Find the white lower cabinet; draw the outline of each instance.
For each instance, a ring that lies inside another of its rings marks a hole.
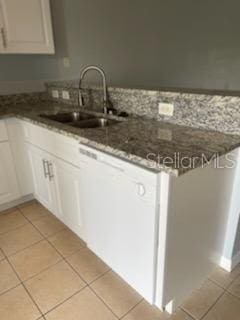
[[[66,162],[59,159],[53,159],[52,166],[56,190],[58,210],[58,214],[61,219],[68,227],[76,233],[83,239],[85,239],[83,217],[83,213],[82,202],[81,202],[83,186],[81,177],[82,173],[80,169]]]
[[[81,169],[78,168],[64,161],[59,159],[36,147],[29,144],[28,152],[29,151],[30,160],[33,174],[34,186],[34,192],[36,199],[60,219],[81,238],[85,240],[83,224],[83,215],[81,205],[81,190],[82,186],[81,177]]]
[[[156,226],[158,221],[156,211],[156,190],[153,185],[149,185],[141,174],[142,170],[137,168],[133,174],[123,168],[119,167],[119,162],[115,167],[114,160],[111,159],[107,165],[105,160],[95,161],[86,165],[83,194],[84,204],[87,239],[87,243],[90,249],[94,252],[127,282],[134,288],[147,300],[152,304],[154,301],[155,290],[156,244]],[[129,166],[125,162],[125,167]]]
[[[33,182],[29,159],[27,152],[27,146],[24,140],[24,131],[23,127],[21,123],[18,119],[14,118],[10,118],[5,121],[8,134],[9,144],[10,142],[14,162],[19,186],[20,195],[21,197],[28,196],[33,194]]]
[[[217,170],[210,166],[194,170],[178,178],[163,172],[158,175],[84,145],[79,145],[78,141],[33,124],[21,121],[21,125],[23,130],[33,176],[35,198],[65,223],[68,227],[85,240],[89,248],[94,252],[129,284],[149,302],[171,313],[184,301],[193,290],[199,286],[212,270],[213,263],[218,264],[224,248],[226,229],[229,224],[229,212],[231,208],[238,221],[238,171],[227,169],[226,157],[222,158],[225,170]],[[13,157],[17,168],[23,164],[23,174],[28,172],[23,152],[14,150],[18,139],[14,141],[14,136],[21,135],[21,130],[7,130],[5,121],[0,121],[0,205],[20,198]],[[21,170],[17,170],[20,184],[25,192],[31,191],[30,179],[22,179]],[[234,193],[233,184],[236,188],[236,195],[231,195]],[[240,157],[237,151],[236,158]]]
[[[54,213],[56,213],[56,200],[53,180],[50,177],[50,169],[49,165],[51,157],[44,151],[33,146],[29,145],[28,150],[33,177],[34,187],[34,194],[36,199],[44,206],[49,210]]]
[[[0,142],[0,205],[10,202],[16,199],[20,196],[18,186],[13,159],[11,151],[9,142],[5,141],[6,142]]]
[[[157,203],[157,175],[115,158],[69,140],[45,129],[31,125],[27,125],[27,139],[29,146],[29,151],[34,181],[35,197],[45,206],[65,223],[68,227],[85,240],[89,248],[94,252],[150,303],[154,303],[156,290],[157,247],[159,215]]]

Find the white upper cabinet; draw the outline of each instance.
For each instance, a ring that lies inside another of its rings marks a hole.
[[[52,54],[55,52],[54,47],[53,35],[51,17],[50,5],[49,0],[0,0],[0,32],[1,30],[0,39],[0,53],[25,54]]]

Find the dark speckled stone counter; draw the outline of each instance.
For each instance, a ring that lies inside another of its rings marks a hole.
[[[81,143],[107,153],[111,155],[138,165],[155,172],[163,171],[174,175],[179,176],[193,169],[193,161],[194,163],[194,168],[199,167],[205,162],[229,152],[240,146],[240,136],[221,133],[214,131],[199,129],[177,125],[137,116],[132,116],[114,125],[105,128],[83,129],[73,128],[68,125],[59,123],[40,117],[39,114],[48,113],[55,113],[63,111],[77,110],[77,107],[51,102],[38,103],[0,107],[0,119],[11,117],[16,117],[39,125],[48,129],[76,139]]]

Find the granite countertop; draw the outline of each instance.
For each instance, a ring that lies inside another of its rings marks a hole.
[[[78,107],[48,101],[39,103],[0,107],[0,119],[11,117],[16,117],[33,123],[78,140],[81,143],[122,159],[143,167],[154,172],[158,172],[163,171],[174,175],[179,176],[197,167],[201,166],[218,155],[221,156],[231,151],[240,146],[240,136],[221,133],[219,132],[192,128],[149,119],[137,116],[132,116],[114,125],[103,128],[83,129],[75,128],[40,117],[39,114],[47,113],[48,114],[74,110],[79,110]],[[90,110],[85,107],[85,111]]]

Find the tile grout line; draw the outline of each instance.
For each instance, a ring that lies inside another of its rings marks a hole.
[[[8,209],[4,210],[3,209],[0,213],[0,217],[6,215],[4,214],[8,214],[18,210],[18,206],[14,206]]]
[[[115,316],[116,316],[118,320],[119,318],[107,304],[102,300],[92,288],[91,286],[87,284],[85,280],[81,277],[65,258],[53,245],[43,233],[39,230],[34,225],[27,217],[25,217],[29,222],[32,225],[37,229],[44,238],[51,246],[51,247],[55,249],[58,254],[62,257],[62,260],[66,262],[71,268],[74,272],[86,285],[85,287],[80,290],[79,291],[78,293],[82,290],[88,287],[104,304],[111,312]],[[57,306],[58,307],[65,302],[65,301],[63,302]],[[52,234],[54,235],[48,236],[49,237],[53,236],[56,234]],[[110,271],[109,269],[105,274]],[[58,219],[54,216],[56,219],[60,221],[59,219]],[[102,275],[98,278],[100,278],[104,275]],[[70,299],[69,297],[66,301],[69,299]],[[58,231],[61,232],[62,230]],[[73,294],[76,295],[77,293]],[[53,310],[56,308],[57,307],[55,307]],[[58,233],[57,231],[56,235]],[[45,269],[46,270],[50,268]],[[93,283],[95,281],[94,279]],[[46,312],[45,314],[47,314]],[[22,215],[22,212],[21,213]]]
[[[189,317],[193,320],[201,320],[196,318],[187,311],[185,309],[184,310],[182,306],[181,306],[178,308],[182,311]]]
[[[59,254],[63,261],[67,262],[67,263],[71,268],[74,272],[75,273],[77,274],[84,283],[86,283],[73,268],[67,261],[60,251],[56,249],[54,245],[49,241],[48,237],[49,237],[55,236],[57,234],[64,230],[65,229],[60,230],[59,232],[55,233],[52,235],[46,236],[42,233],[41,232],[41,231],[37,229],[31,221],[29,221],[32,226],[35,227],[38,231],[43,237],[46,242]]]
[[[43,316],[43,313],[35,300],[32,296],[28,289],[27,288],[23,282],[22,285],[26,291],[27,293],[34,303],[42,316]],[[41,317],[40,318],[41,320]]]
[[[180,309],[190,316],[192,318],[195,320],[203,320],[206,316],[212,309],[223,296],[227,293],[229,293],[231,295],[236,298],[240,299],[240,297],[238,297],[234,295],[229,292],[228,291],[228,289],[231,285],[236,279],[239,275],[237,275],[231,282],[227,287],[227,288],[225,288],[221,286],[216,282],[213,280],[209,278],[206,279],[208,280],[217,286],[221,289],[223,290],[223,291],[217,299],[208,309],[203,315],[200,319],[197,319],[194,317],[186,310],[182,307],[180,305]]]
[[[35,298],[33,298],[25,285],[25,282],[34,278],[43,272],[47,271],[47,270],[56,265],[62,262],[63,260],[59,261],[56,264],[52,265],[38,273],[33,275],[33,276],[23,281],[18,275],[11,263],[8,261],[11,267],[16,274],[20,282],[15,286],[0,294],[0,296],[3,295],[8,292],[22,285],[27,292],[29,296],[30,296],[33,301],[34,299]],[[42,317],[43,316],[56,308],[71,298],[75,295],[77,294],[87,287],[88,286],[87,284],[82,288],[80,289],[72,295],[45,313],[42,312],[35,301],[34,302],[34,304],[36,304],[41,313]]]
[[[215,285],[216,285],[220,288],[224,290],[225,290],[227,289],[216,281],[212,279],[207,277],[206,280],[207,280],[211,282]]]
[[[21,249],[18,251],[9,255],[6,255],[6,257],[11,258],[19,253],[23,252],[25,250],[29,249],[35,245],[36,245],[45,240],[46,239],[42,239],[38,241],[22,249]],[[2,250],[3,252],[3,249]]]
[[[18,212],[26,221],[26,223],[22,224],[22,225],[15,228],[2,233],[0,233],[0,236],[5,235],[11,232],[13,232],[29,224],[29,223],[33,225],[29,219],[25,216],[21,210],[22,209],[18,207],[14,207],[16,208],[12,211],[12,209],[9,209],[9,212],[5,213],[3,213],[3,215],[6,214],[10,214],[16,212]],[[43,218],[45,217],[40,218],[33,221],[37,221]],[[35,226],[34,226],[37,231],[39,231]],[[0,219],[1,217],[1,211],[0,213]]]
[[[5,254],[5,253],[1,246],[0,248],[3,253],[4,253],[5,257],[11,258],[13,256],[19,253],[20,252],[24,251],[24,250],[29,248],[39,243],[44,240],[44,237],[42,233],[31,223],[29,219],[25,217],[23,213],[22,213],[20,209],[19,208],[19,213],[25,218],[27,223],[23,225],[16,228],[17,229],[10,230],[4,233],[0,234],[0,237],[9,233],[14,232],[17,230],[27,226],[28,225],[30,225],[34,227],[34,230],[38,232],[42,237],[40,240],[24,248],[19,250],[14,253],[12,253],[9,255]]]
[[[108,309],[109,309],[114,316],[118,319],[120,319],[118,315],[114,312],[108,304],[99,296],[91,286],[88,286],[91,291],[95,296],[96,294],[96,296],[107,308]]]
[[[39,272],[38,272],[30,277],[20,281],[25,282],[26,282],[30,280],[44,272],[48,270],[48,269],[53,267],[62,262],[64,260],[60,260],[55,263],[43,269]]]
[[[64,260],[65,259],[62,259],[54,264],[50,266],[49,266],[40,272],[25,280],[22,280],[8,258],[3,251],[5,258],[13,270],[17,277],[20,282],[17,286],[14,287],[3,293],[3,294],[16,288],[19,286],[22,286],[25,290],[32,301],[37,308],[41,315],[40,319],[43,317],[43,319],[45,319],[44,315],[48,313],[46,313],[44,314],[26,287],[24,282],[25,282],[35,277],[41,273],[56,265]],[[38,243],[47,239],[32,223],[29,219],[25,217],[25,219],[44,237]],[[87,287],[88,286],[84,286],[83,288],[76,293],[75,294],[79,293],[79,292]],[[33,246],[34,244],[30,246],[20,251],[23,251]],[[47,242],[53,247],[51,243],[48,240]],[[56,306],[57,307],[66,301],[63,301],[62,303]],[[21,211],[20,210],[20,214],[23,215]],[[54,246],[54,249],[58,252]],[[61,254],[60,256],[62,258],[63,258]],[[68,298],[70,299],[72,296]],[[79,276],[78,273],[77,276]],[[2,295],[1,293],[0,297]]]
[[[63,261],[65,261],[71,268],[74,272],[86,285],[86,286],[81,289],[73,295],[56,306],[52,309],[43,315],[47,314],[63,304],[64,303],[80,292],[84,289],[88,287],[110,311],[113,315],[117,317],[117,319],[121,319],[127,315],[130,312],[139,304],[144,300],[143,298],[126,313],[122,316],[119,318],[106,302],[99,296],[91,286],[93,283],[111,271],[111,268],[95,279],[89,283],[87,283],[68,261],[67,259],[68,257],[63,256],[61,252],[50,242],[48,238],[49,238],[63,231],[64,229],[61,230],[51,235],[47,236],[42,233],[34,224],[30,219],[23,214],[20,208],[18,208],[20,212],[29,223],[30,224],[44,237],[41,241],[46,241],[50,244],[52,248],[56,250],[57,253],[61,256],[62,260],[38,273],[39,274],[45,271],[59,263]],[[76,252],[71,254],[70,256],[75,254],[79,251],[81,251],[81,249],[77,250],[76,251]],[[59,219],[52,214],[54,218],[55,218],[61,222]],[[35,275],[30,278],[26,280],[24,281],[26,281],[36,276],[37,275]],[[67,229],[71,230],[66,226]]]
[[[104,276],[111,271],[113,271],[111,268],[110,269],[106,271],[95,279],[88,283],[89,287],[90,286],[95,282]]]
[[[26,219],[26,223],[25,223],[22,225],[15,228],[2,233],[0,233],[0,236],[5,235],[11,232],[13,232],[29,224],[27,219],[24,217]],[[20,211],[19,213],[22,215]]]
[[[20,277],[16,271],[14,267],[11,263],[7,257],[6,256],[6,260],[7,260],[9,264],[12,268],[20,282],[19,286],[22,285],[22,286],[25,290],[28,295],[34,304],[37,308],[41,315],[42,317],[43,315],[43,314],[36,302],[31,295],[27,289],[25,285]],[[41,319],[41,317],[38,318]]]
[[[227,290],[226,290],[225,294],[226,293],[230,295],[235,298],[239,299],[240,301],[240,297],[232,293]]]
[[[45,313],[41,312],[41,311],[29,292],[28,291],[24,284],[19,277],[18,277],[21,282],[17,286],[21,285],[21,283],[41,313],[43,317],[47,314],[54,310],[88,287],[113,314],[115,316],[119,319],[122,319],[133,310],[144,300],[143,298],[126,313],[122,317],[118,317],[112,309],[108,305],[95,291],[91,286],[93,283],[111,271],[111,268],[95,279],[88,283],[82,278],[78,271],[74,269],[72,265],[68,262],[67,258],[75,254],[83,249],[87,248],[87,246],[79,249],[74,252],[68,256],[65,257],[49,240],[48,238],[56,235],[64,230],[64,228],[51,235],[47,236],[42,233],[34,224],[33,222],[24,215],[20,208],[17,207],[18,210],[23,217],[27,220],[30,225],[32,225],[43,238],[41,240],[22,250],[18,251],[19,252],[31,247],[36,244],[42,241],[47,241],[52,248],[55,249],[62,259],[56,263],[46,268],[37,274],[23,281],[28,281],[39,274],[45,271],[63,261],[68,264],[68,265],[74,272],[86,285],[82,288],[66,299]],[[223,292],[215,302],[205,313],[199,320],[202,320],[210,311],[226,292],[230,294],[234,297],[240,299],[236,296],[227,291],[227,290],[236,279],[240,275],[236,275],[236,276],[228,286],[227,288],[223,288],[223,287],[213,280],[209,278],[207,279],[209,280],[220,288],[224,290]],[[181,307],[179,308],[188,315],[194,320],[191,314],[190,314]],[[10,231],[8,232],[14,231],[26,225],[26,224]],[[54,218],[61,222],[58,218],[53,215]],[[34,220],[37,221],[45,217]],[[7,291],[13,290],[12,288]],[[67,229],[71,230],[66,226]],[[10,257],[14,255],[13,253]],[[6,258],[8,261],[7,257]]]
[[[217,299],[211,306],[204,314],[199,320],[203,320],[207,315],[214,307],[223,296],[224,295],[226,291],[224,290],[221,294]]]
[[[62,259],[56,263],[46,268],[40,272],[29,278],[25,280],[25,282],[63,261],[67,263],[68,265],[74,272],[86,285],[78,291],[73,295],[56,306],[45,314],[46,314],[58,307],[65,302],[86,288],[89,287],[91,290],[117,318],[121,319],[124,317],[140,304],[144,299],[140,301],[125,314],[119,318],[113,311],[105,302],[102,298],[98,296],[98,295],[90,285],[111,271],[111,268],[104,273],[89,283],[86,282],[77,271],[72,266],[68,261],[67,258],[75,254],[82,249],[84,249],[84,247],[78,250],[70,255],[66,257],[62,255],[60,251],[48,240],[48,238],[56,235],[64,230],[64,228],[51,235],[47,236],[42,233],[33,223],[30,219],[25,216],[20,208],[17,206],[11,209],[18,212],[25,218],[28,223],[34,227],[34,229],[44,238],[39,241],[7,257],[1,248],[1,250],[6,259],[14,271],[20,281],[18,285],[0,294],[0,296],[13,289],[21,285],[23,286],[41,313],[43,316],[43,314],[34,300],[28,291],[23,282],[16,272],[9,260],[8,257],[11,257],[19,252],[23,251],[45,240],[50,244],[53,249],[55,249]],[[209,280],[223,290],[223,292],[215,302],[205,313],[199,320],[202,320],[210,311],[217,303],[222,297],[226,293],[230,294],[233,297],[240,299],[240,297],[236,296],[228,291],[229,288],[239,275],[238,273],[227,287],[223,287],[216,281],[209,278],[207,279]],[[3,233],[2,235],[15,231],[27,225],[27,222],[21,226]],[[191,314],[190,314],[185,310],[181,307],[179,308],[193,319]],[[58,218],[53,215],[53,217],[62,222]],[[36,222],[46,216],[35,220]],[[9,208],[10,211],[5,213],[7,214],[12,212]],[[71,231],[70,229],[66,227],[68,229]]]
[[[18,274],[14,267],[11,263],[7,256],[6,255],[6,259],[10,266],[20,282],[18,285],[19,287],[21,284],[29,296],[30,298],[36,306],[42,316],[43,316],[43,314],[35,301],[26,288],[22,280]],[[9,291],[13,289],[13,288],[9,290]]]
[[[46,242],[47,240],[49,244],[60,254],[63,259],[71,268],[74,272],[86,285],[83,289],[87,288],[88,287],[91,291],[95,292],[94,293],[104,304],[113,314],[115,316],[119,319],[119,318],[109,306],[101,299],[93,289],[80,275],[71,265],[61,253],[61,252],[57,250],[54,246],[48,239],[49,238],[46,238]],[[111,270],[108,270],[105,274],[109,272]],[[102,275],[98,278],[100,278],[105,275]]]
[[[119,318],[119,320],[123,319],[125,316],[126,316],[140,304],[144,301],[144,298],[142,298],[137,304],[132,307],[129,311]]]
[[[69,297],[64,300],[56,305],[52,308],[46,312],[42,314],[44,315],[42,316],[44,316],[50,313],[56,309],[69,300],[78,294],[85,289],[86,289],[87,285],[85,286],[84,287],[80,289]]]
[[[39,232],[42,237],[43,235],[43,239],[38,242],[44,241],[44,240],[48,242],[55,251],[61,256],[62,260],[66,262],[71,268],[74,272],[75,273],[79,276],[82,281],[88,285],[91,285],[92,283],[100,278],[110,271],[111,271],[111,268],[95,279],[89,283],[86,282],[82,277],[78,271],[68,262],[67,258],[68,258],[73,255],[78,254],[76,253],[86,248],[88,247],[86,246],[85,246],[77,250],[68,256],[66,258],[49,240],[49,238],[63,231],[64,229],[61,230],[51,235],[47,236],[46,236],[39,230],[36,227],[28,218],[26,218],[33,227]],[[68,229],[72,232],[67,226],[66,225],[66,229]],[[61,221],[54,216],[55,218],[61,222]],[[60,261],[55,264],[53,265],[55,265],[60,262]],[[83,241],[82,239],[79,240]],[[27,247],[30,248],[31,246]],[[49,268],[52,266],[48,267]],[[28,280],[31,278],[27,279]],[[23,250],[25,250],[24,248]],[[45,270],[47,270],[46,268]]]
[[[85,289],[86,288],[88,287],[102,302],[110,311],[113,315],[117,317],[118,320],[119,318],[106,302],[99,296],[98,295],[91,286],[91,284],[102,277],[106,274],[112,270],[109,270],[105,272],[105,273],[98,277],[98,279],[94,280],[89,284],[82,278],[78,272],[76,272],[76,271],[71,265],[53,245],[51,242],[49,242],[53,247],[63,258],[63,259],[71,268],[80,278],[80,279],[84,281],[84,283],[86,283]]]
[[[21,285],[21,282],[18,283],[18,284],[6,290],[1,293],[0,292],[0,297],[5,294],[12,290],[17,288],[17,287]]]
[[[240,273],[235,277],[234,277],[232,281],[225,287],[221,286],[220,284],[213,280],[209,279],[207,280],[209,280],[216,285],[225,291],[230,292],[228,291],[229,289],[236,280],[240,275]]]
[[[21,250],[20,250],[14,254],[8,257],[3,251],[3,253],[5,257],[5,258],[9,263],[13,269],[17,276],[20,281],[21,284],[35,277],[41,273],[44,272],[50,268],[56,265],[61,262],[62,262],[62,255],[60,255],[61,260],[60,260],[53,264],[45,268],[39,272],[28,278],[24,280],[22,280],[13,266],[8,258],[10,258],[17,254],[26,250],[41,242],[45,241],[49,243],[50,242],[45,240],[47,240],[45,236],[45,235],[42,234],[28,218],[25,217],[29,224],[33,226],[34,228],[43,238],[39,241],[38,242],[31,245]],[[23,215],[24,216],[21,211],[20,210],[21,215]],[[0,250],[4,251],[2,249]],[[63,230],[59,231],[60,232]],[[17,230],[16,228],[15,230]]]
[[[24,215],[20,208],[19,210],[22,215],[28,222],[30,224],[45,238],[53,236],[59,233],[64,230],[65,227],[66,228],[68,227],[61,221],[53,214],[52,215],[51,211],[49,215],[46,215],[38,219],[31,221],[28,217],[24,216]],[[55,233],[51,235],[49,235],[47,236],[42,233],[37,227],[38,226],[35,226],[34,222],[36,222],[42,219],[45,219],[46,217],[50,217],[54,218],[63,224],[64,226],[64,228],[58,231]]]

